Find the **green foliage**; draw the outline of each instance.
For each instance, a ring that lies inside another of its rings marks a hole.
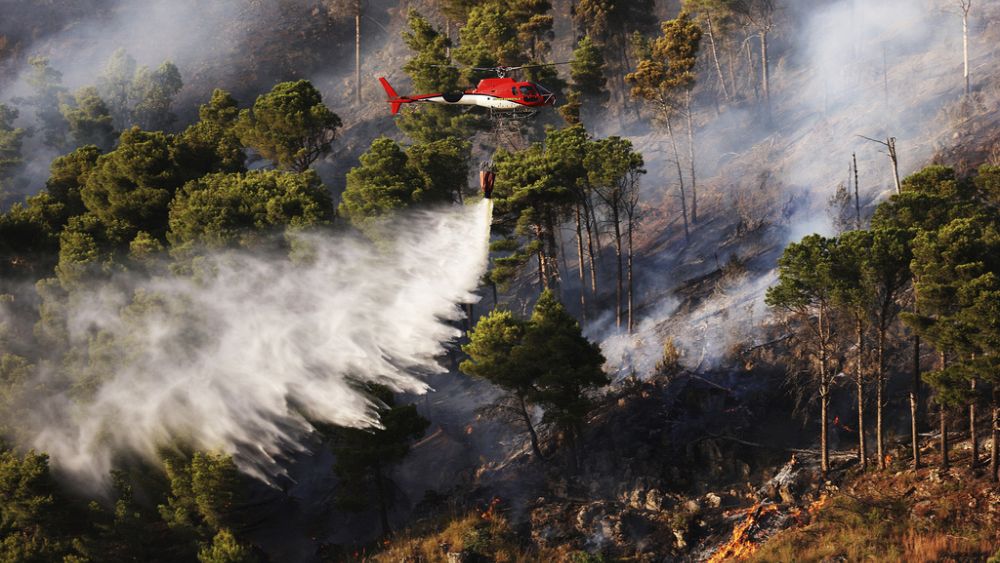
[[[4,104],[0,104],[0,198],[10,191],[15,177],[23,163],[22,149],[23,141],[26,132],[20,128],[14,128],[13,123],[18,115],[18,111]]]
[[[167,223],[167,207],[183,178],[174,159],[170,138],[162,132],[148,132],[133,128],[122,133],[118,147],[113,151],[99,157],[81,192],[82,198],[87,210],[107,225],[119,222],[123,224],[129,234],[123,242],[127,243],[141,229],[159,238],[165,234]]]
[[[415,90],[419,92],[453,92],[459,90],[459,70],[452,66],[435,66],[439,65],[451,65],[447,54],[451,42],[425,18],[418,12],[411,10],[408,15],[407,22],[408,30],[403,32],[403,40],[407,47],[415,53],[414,57],[407,61],[403,69],[411,79]]]
[[[608,384],[608,379],[602,369],[604,359],[597,346],[583,337],[579,324],[568,313],[551,291],[544,291],[539,299],[528,322],[519,320],[508,311],[496,310],[479,320],[463,350],[470,357],[459,366],[464,373],[487,380],[522,400],[543,406],[545,410],[544,422],[552,423],[566,431],[574,432],[592,406],[587,391]]]
[[[524,62],[525,57],[522,43],[519,39],[516,24],[509,16],[507,8],[499,2],[487,2],[476,6],[470,11],[467,23],[459,30],[460,38],[459,47],[453,50],[454,59],[469,67],[490,67],[498,65],[514,65]],[[475,83],[484,78],[489,77],[489,72],[469,70],[463,72],[466,83]]]
[[[265,239],[270,234],[287,228],[300,229],[328,224],[333,220],[333,208],[329,194],[314,171],[294,173],[271,170],[245,173],[222,173],[210,174],[185,185],[170,204],[168,239],[176,255],[185,255],[197,247],[216,248],[239,246],[248,247]]]
[[[603,44],[607,44],[612,40],[620,40],[627,36],[633,31],[643,31],[649,27],[653,18],[653,0],[580,0],[576,3],[575,12],[575,20],[578,26],[583,32]]]
[[[198,560],[202,563],[250,563],[258,560],[250,548],[240,543],[229,530],[221,529],[214,537],[210,545],[205,545],[198,553]]]
[[[58,491],[49,471],[47,456],[30,451],[21,457],[10,450],[0,451],[0,532],[0,561],[47,561],[58,560],[73,554],[72,538],[68,535],[71,513]]]
[[[60,109],[68,125],[68,131],[74,146],[95,145],[103,151],[109,151],[115,142],[115,133],[112,117],[107,106],[99,95],[97,89],[92,87],[82,89],[75,94],[73,105],[67,104],[61,104]]]
[[[226,91],[215,89],[208,103],[200,106],[199,113],[200,120],[186,129],[174,139],[174,157],[186,179],[196,179],[206,174],[217,172],[245,172],[245,156],[243,147],[235,131],[235,127],[239,112],[236,100]]]
[[[832,299],[834,290],[832,274],[834,263],[833,252],[836,241],[814,233],[804,238],[798,243],[792,243],[787,247],[778,261],[779,271],[778,283],[767,290],[765,301],[768,306],[795,312],[807,312],[814,308],[827,306]]]
[[[393,140],[383,137],[374,141],[369,149],[360,158],[360,165],[347,173],[347,186],[337,212],[366,234],[375,237],[387,217],[392,213],[415,204],[428,204],[460,200],[468,181],[470,150],[470,143],[453,138],[411,146],[405,151]]]
[[[324,105],[320,94],[311,83],[305,80],[278,83],[269,93],[259,96],[250,110],[241,110],[235,129],[243,144],[255,150],[262,156],[281,168],[303,173],[318,158],[330,152],[337,130],[341,125],[341,119]]]
[[[661,35],[650,43],[650,58],[639,61],[635,71],[626,76],[626,80],[632,84],[632,96],[656,103],[660,112],[668,112],[679,104],[678,96],[685,94],[693,88],[696,78],[695,66],[702,36],[702,29],[687,12],[681,12],[676,19],[663,22],[661,26]]]
[[[124,130],[131,125],[131,100],[132,84],[137,68],[137,63],[122,47],[114,52],[106,63],[101,75],[98,77],[97,88],[100,96],[106,103],[116,126]]]
[[[33,92],[31,96],[24,100],[25,104],[34,108],[38,129],[41,133],[43,142],[47,147],[59,151],[65,149],[68,126],[60,109],[60,100],[67,90],[62,85],[62,74],[51,67],[46,57],[30,57],[28,61],[32,68],[26,79]]]
[[[591,110],[596,111],[597,107],[607,102],[610,96],[607,86],[606,63],[601,49],[588,35],[581,39],[573,53],[573,58],[570,65],[570,73],[573,91],[579,98],[579,103]]]
[[[164,130],[176,121],[176,116],[171,110],[173,99],[181,89],[183,85],[179,70],[172,62],[166,61],[153,72],[144,66],[137,70],[131,84],[131,96],[134,101],[131,110],[131,123],[147,130]]]
[[[396,406],[391,389],[380,385],[369,384],[366,389],[372,396],[374,410],[378,416],[381,427],[374,429],[338,428],[332,431],[333,451],[336,456],[334,471],[339,480],[336,496],[337,505],[346,510],[359,511],[377,508],[380,514],[383,535],[389,533],[387,511],[393,503],[392,485],[387,474],[389,469],[403,460],[408,453],[412,442],[423,436],[430,422],[419,415],[414,405]]]

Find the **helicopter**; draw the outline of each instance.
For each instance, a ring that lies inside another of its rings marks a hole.
[[[414,103],[428,103],[475,106],[489,108],[493,117],[531,117],[536,113],[538,108],[554,105],[556,100],[554,94],[539,84],[527,81],[519,81],[507,75],[512,72],[522,69],[567,64],[561,62],[532,65],[485,67],[474,67],[473,70],[495,72],[498,77],[482,79],[475,88],[453,93],[437,93],[406,96],[400,96],[383,76],[379,78],[391,105],[392,114],[397,114],[403,104]],[[452,65],[432,65],[449,67]]]

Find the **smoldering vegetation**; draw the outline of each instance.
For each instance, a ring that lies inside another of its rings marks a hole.
[[[971,96],[963,95],[962,18],[957,2],[866,2],[843,0],[818,5],[793,3],[778,6],[770,45],[772,57],[770,113],[760,93],[717,107],[718,86],[708,53],[701,59],[694,114],[698,196],[708,221],[695,228],[691,243],[682,241],[675,161],[661,130],[646,124],[623,130],[618,119],[601,122],[602,129],[631,137],[645,157],[649,174],[643,179],[646,207],[644,223],[669,226],[663,230],[640,229],[642,256],[636,269],[638,302],[648,304],[635,335],[618,335],[606,321],[589,325],[588,332],[603,341],[603,348],[619,374],[647,374],[661,356],[664,342],[672,339],[683,352],[683,364],[693,369],[718,366],[759,343],[768,317],[763,300],[777,258],[785,244],[813,232],[833,234],[835,227],[829,203],[838,188],[852,185],[851,158],[856,155],[863,218],[869,216],[877,203],[895,192],[892,167],[884,142],[891,137],[896,140],[901,178],[914,172],[946,151],[956,141],[953,132],[964,127],[978,128],[991,121],[1000,98],[994,85],[998,6],[978,4],[970,17]],[[720,281],[708,289],[718,297],[687,303],[684,288],[704,276]],[[681,162],[687,176],[688,161],[682,137]],[[759,39],[747,32],[751,48],[759,50]]]

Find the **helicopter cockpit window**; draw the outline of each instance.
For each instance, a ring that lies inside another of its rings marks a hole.
[[[522,95],[526,97],[532,97],[536,95],[535,90],[530,86],[524,85],[519,87]]]
[[[518,96],[517,88],[512,86],[511,90],[513,98]]]
[[[543,86],[536,84],[534,85],[540,95],[544,96],[547,95],[552,93],[543,87]]]

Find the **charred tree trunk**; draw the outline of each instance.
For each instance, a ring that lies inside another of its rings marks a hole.
[[[599,251],[600,240],[598,234],[594,232],[597,226],[592,207],[589,203],[584,202],[584,211],[587,216],[584,223],[587,234],[587,246],[590,274],[591,294],[596,297],[598,289],[597,282],[598,273],[596,256]],[[597,245],[597,250],[595,253],[595,237]]]
[[[853,170],[854,180],[854,195],[856,216],[855,225],[856,230],[861,230],[862,226],[861,211],[859,192],[859,174],[857,164],[856,153],[852,153]]]
[[[577,203],[575,207],[575,229],[578,255],[579,289],[580,297],[581,315],[584,322],[586,322],[587,318],[586,286],[585,260],[584,256],[582,227],[580,203]]]
[[[627,321],[628,334],[632,334],[634,330],[634,300],[633,255],[633,235],[634,227],[631,215],[628,220],[627,231],[628,246],[627,251],[627,306],[628,308]]]
[[[1000,465],[998,461],[1000,445],[1000,385],[994,383],[992,393],[991,408],[992,412],[991,419],[991,440],[990,471],[991,479],[995,484],[1000,478]]]
[[[709,40],[710,51],[724,99],[728,102],[731,99],[729,94],[719,58],[715,38],[713,21],[710,12],[706,16],[706,21],[707,33]]]
[[[747,60],[748,83],[752,88],[754,94],[754,98],[758,103],[760,100],[760,93],[757,80],[756,69],[753,59],[752,50],[750,43],[753,35],[747,35],[746,39],[744,43]]]
[[[970,96],[971,90],[969,58],[969,36],[968,17],[972,2],[971,0],[961,0],[960,3],[962,11],[963,33],[963,61],[964,91],[966,97]]]
[[[879,330],[877,346],[876,404],[876,447],[878,459],[878,464],[880,469],[885,469],[886,463],[884,447],[883,428],[883,417],[884,395],[886,364],[885,355],[886,329],[885,326],[880,326]]]
[[[362,0],[355,0],[355,68],[356,90],[356,101],[359,106],[362,100],[361,93],[361,29],[362,7]]]
[[[679,185],[682,208],[683,221],[686,243],[690,243],[690,236],[685,187],[678,148],[672,126],[672,118],[668,115],[666,119],[667,129],[672,148],[678,176]]]
[[[766,119],[769,124],[772,120],[772,108],[770,95],[769,72],[768,37],[768,30],[762,30],[759,35],[761,48],[762,85],[765,105]]]
[[[856,380],[857,403],[858,415],[858,447],[859,463],[863,471],[867,467],[867,456],[865,444],[864,417],[864,372],[863,368],[864,356],[864,327],[860,316],[856,322],[856,344],[858,351],[855,376]]]
[[[977,434],[975,397],[977,385],[977,379],[973,377],[970,383],[971,394],[973,398],[968,407],[971,454],[971,458],[970,467],[974,468],[978,465],[979,455],[978,434]]]
[[[376,499],[378,507],[382,532],[382,537],[388,537],[392,534],[388,518],[388,501],[385,480],[380,464],[377,463],[374,470],[375,476]]]
[[[911,420],[911,438],[913,469],[918,469],[920,466],[920,457],[918,427],[919,396],[921,376],[920,365],[920,339],[918,335],[914,335],[912,379],[909,397]]]
[[[692,199],[691,200],[691,221],[694,225],[698,223],[697,204],[696,169],[693,124],[693,117],[691,109],[691,91],[686,93],[685,102],[685,111],[686,115],[689,157],[689,167]]]
[[[949,449],[947,422],[947,410],[944,404],[941,404],[939,413],[940,423],[940,439],[941,461],[940,467],[944,470],[949,469],[950,465],[948,447]]]
[[[819,311],[818,320],[818,328],[820,352],[820,360],[819,364],[820,374],[821,427],[821,472],[825,480],[829,470],[828,412],[830,387],[828,379],[827,368],[826,330],[824,329],[825,319],[825,310],[821,307]]]
[[[612,222],[614,227],[615,243],[616,265],[616,328],[620,330],[622,323],[623,287],[623,264],[622,237],[619,212],[616,205],[610,206],[612,214]]]
[[[545,461],[546,459],[541,450],[537,433],[532,422],[530,414],[528,411],[525,399],[523,396],[518,396],[520,411],[527,429],[533,454],[541,461]]]

